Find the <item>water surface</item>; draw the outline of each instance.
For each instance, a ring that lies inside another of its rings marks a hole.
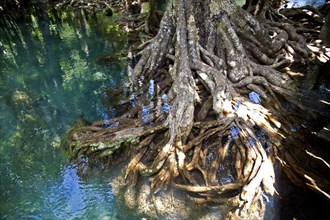
[[[110,18],[100,15],[85,15],[83,11],[73,12],[65,11],[45,10],[49,13],[27,15],[24,22],[11,22],[3,19],[0,24],[0,184],[0,219],[134,219],[118,207],[109,184],[109,172],[101,173],[95,173],[91,178],[83,178],[78,175],[76,167],[69,162],[67,158],[59,148],[60,140],[74,121],[82,116],[89,121],[110,119],[111,115],[111,103],[107,102],[106,107],[103,101],[107,88],[122,84],[126,81],[126,61],[119,56],[109,59],[109,54],[125,52],[127,45],[126,37],[114,22],[114,18]],[[274,212],[267,215],[273,216]]]
[[[51,9],[42,13],[36,12],[26,16],[25,21],[15,22],[2,19],[0,27],[0,166],[1,183],[0,188],[1,201],[0,208],[0,219],[126,219],[125,214],[118,209],[109,184],[109,177],[104,173],[96,174],[91,178],[83,179],[77,175],[77,168],[70,163],[59,147],[61,138],[67,131],[69,125],[82,116],[89,121],[106,119],[111,117],[111,106],[104,106],[102,101],[106,89],[124,83],[126,78],[125,65],[125,59],[118,57],[104,61],[103,55],[119,53],[127,47],[126,36],[115,23],[114,18],[110,18],[100,15],[85,15],[83,11],[74,12],[66,11],[58,11]]]

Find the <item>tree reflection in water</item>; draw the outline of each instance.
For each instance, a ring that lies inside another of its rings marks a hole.
[[[82,181],[78,178],[75,167],[70,166],[65,157],[59,149],[60,139],[66,131],[69,125],[83,114],[87,116],[89,120],[99,120],[107,116],[107,110],[112,106],[103,106],[101,101],[105,89],[125,82],[125,61],[121,60],[102,66],[95,63],[98,55],[116,53],[126,49],[126,36],[114,22],[114,18],[105,17],[100,14],[88,15],[81,11],[76,12],[59,10],[38,5],[38,8],[30,8],[24,12],[24,18],[20,17],[16,20],[1,13],[0,18],[0,165],[1,219],[70,219],[74,218],[99,219],[105,217],[112,217],[119,214],[108,183],[108,177]]]

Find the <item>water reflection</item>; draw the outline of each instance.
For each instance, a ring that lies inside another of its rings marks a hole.
[[[99,120],[105,117],[110,106],[103,106],[101,100],[105,89],[122,83],[125,79],[125,64],[121,59],[104,65],[97,65],[96,60],[99,55],[116,53],[126,48],[126,38],[115,23],[111,23],[111,18],[100,15],[87,15],[82,11],[77,12],[33,9],[34,13],[25,15],[25,20],[14,21],[0,15],[0,173],[0,219],[97,219],[108,218],[115,219],[117,208],[108,183],[110,177],[98,178],[82,181],[78,176],[75,167],[71,166],[59,148],[60,139],[65,133],[72,122],[84,114],[88,120]]]
[[[78,175],[75,166],[67,166],[63,173],[61,181],[56,184],[51,184],[49,194],[45,195],[45,200],[43,205],[45,209],[50,211],[48,214],[47,218],[52,219],[90,219],[94,217],[98,219],[102,219],[102,217],[115,217],[116,213],[115,206],[111,204],[115,203],[109,184],[104,182],[86,181],[82,181]],[[93,209],[89,208],[93,206]]]
[[[325,0],[290,0],[286,1],[286,2],[284,6],[289,8],[293,7],[294,8],[301,7],[307,5],[311,5],[317,7],[321,6],[321,5],[325,4]]]

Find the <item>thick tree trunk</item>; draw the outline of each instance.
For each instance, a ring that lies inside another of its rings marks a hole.
[[[236,215],[244,215],[255,207],[264,208],[261,195],[273,195],[275,177],[273,165],[276,159],[281,162],[292,181],[302,183],[307,182],[312,189],[328,197],[330,187],[322,174],[315,174],[313,170],[301,169],[297,163],[294,153],[305,149],[296,146],[304,143],[294,139],[301,137],[291,132],[297,116],[288,114],[282,103],[292,103],[302,113],[307,109],[315,114],[321,114],[320,109],[309,108],[313,105],[320,105],[319,101],[306,99],[302,103],[300,91],[295,88],[291,76],[296,73],[290,68],[297,64],[301,65],[312,60],[316,56],[308,48],[304,38],[298,34],[290,23],[276,22],[280,17],[272,12],[269,1],[261,1],[262,8],[254,16],[238,6],[231,0],[176,0],[170,3],[161,21],[158,33],[154,38],[143,50],[139,61],[130,75],[131,82],[138,100],[136,108],[130,110],[122,117],[111,119],[106,129],[99,127],[99,123],[73,130],[69,134],[70,149],[73,155],[87,154],[91,157],[106,158],[124,147],[133,153],[126,170],[126,177],[132,185],[147,176],[150,177],[150,185],[155,193],[170,186],[190,192],[196,196],[194,200],[199,203],[209,203],[229,201],[233,208],[231,214]],[[284,145],[290,145],[291,150],[287,150]]]

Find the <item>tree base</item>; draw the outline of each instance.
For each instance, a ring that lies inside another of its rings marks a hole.
[[[137,185],[134,186],[126,184],[125,176],[125,172],[123,172],[115,177],[110,183],[117,202],[120,207],[125,207],[125,210],[133,214],[142,218],[153,219],[160,219],[164,218],[169,219],[181,219],[210,220],[214,220],[230,218],[227,214],[230,210],[230,206],[226,206],[226,201],[220,204],[215,202],[213,205],[199,205],[194,195],[190,195],[180,190],[170,189],[154,194],[148,181],[142,181]],[[256,211],[252,211],[241,216],[240,219],[256,220],[261,219],[268,218],[272,219],[271,215],[277,212],[272,203],[266,203],[263,208],[257,207]]]
[[[118,153],[122,152],[129,161],[125,171],[125,177],[131,193],[144,198],[140,191],[157,194],[172,188],[184,191],[199,205],[227,204],[228,210],[228,218],[252,218],[255,213],[261,212],[265,209],[264,198],[272,197],[276,191],[274,187],[275,180],[274,163],[280,163],[290,180],[300,186],[306,185],[311,189],[329,198],[330,187],[325,173],[318,173],[310,164],[317,164],[325,170],[329,169],[327,162],[306,146],[302,132],[310,132],[305,125],[307,116],[314,120],[319,115],[329,119],[329,109],[321,106],[317,95],[310,96],[303,93],[292,78],[302,73],[295,72],[297,66],[302,66],[316,59],[328,61],[330,56],[329,49],[319,45],[317,50],[306,43],[304,37],[296,32],[292,24],[273,16],[273,11],[263,8],[258,15],[253,16],[237,6],[231,1],[221,1],[177,0],[170,4],[162,19],[158,33],[152,40],[145,43],[138,64],[133,68],[129,68],[132,95],[127,97],[125,113],[106,122],[96,122],[90,125],[70,130],[67,145],[72,156],[78,158],[83,155],[88,155],[91,162],[100,160],[107,165],[113,159],[119,158]],[[138,191],[133,193],[133,186],[137,186]],[[201,18],[201,13],[210,16]],[[127,199],[131,204],[134,199]]]

